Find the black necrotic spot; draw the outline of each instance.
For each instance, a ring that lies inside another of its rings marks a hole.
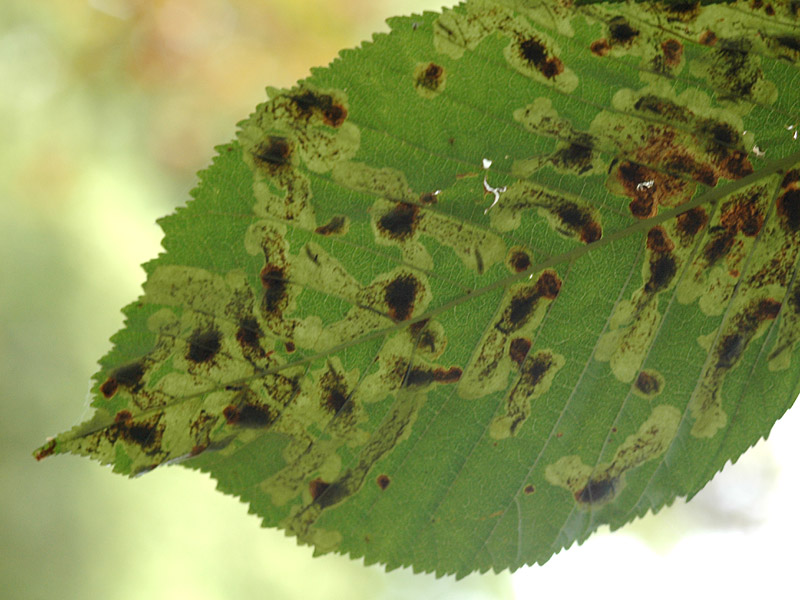
[[[619,482],[617,478],[605,478],[597,480],[591,478],[580,491],[576,493],[576,500],[585,504],[594,504],[606,502],[614,497]]]
[[[651,273],[649,281],[645,284],[645,291],[648,293],[654,293],[662,290],[667,287],[674,277],[677,271],[677,266],[674,257],[670,254],[660,254],[651,261],[650,265]]]
[[[614,42],[622,44],[627,44],[634,40],[639,35],[639,31],[635,29],[622,17],[615,17],[608,23],[610,36]]]
[[[386,285],[384,293],[384,298],[389,310],[389,316],[396,321],[403,321],[408,319],[412,315],[418,287],[418,281],[411,275],[402,275],[391,281]]]
[[[256,147],[254,154],[255,160],[271,169],[273,169],[287,165],[291,161],[292,148],[287,138],[278,136],[270,136],[267,140]]]
[[[396,207],[381,217],[378,222],[378,227],[390,237],[402,240],[412,235],[415,230],[419,207],[406,203],[399,203]]]
[[[206,330],[196,330],[189,339],[189,347],[186,356],[186,358],[196,363],[203,363],[212,359],[220,349],[221,339],[221,333],[213,328]]]
[[[774,39],[779,43],[779,44],[796,52],[800,52],[800,38],[793,36],[787,35],[785,36],[779,36]]]
[[[748,341],[744,335],[737,333],[725,336],[722,340],[718,348],[718,359],[716,367],[728,369],[734,365],[744,351]]]

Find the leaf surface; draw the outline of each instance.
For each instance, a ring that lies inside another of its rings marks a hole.
[[[698,490],[723,466],[765,435],[798,395],[800,180],[800,86],[797,2],[710,4],[601,3],[579,6],[559,0],[472,0],[451,10],[390,20],[392,32],[350,51],[291,90],[273,90],[205,172],[187,207],[162,220],[165,253],[148,264],[143,296],[125,309],[127,322],[95,377],[93,418],[43,445],[36,457],[69,452],[92,457],[132,476],[172,461],[209,473],[224,492],[241,497],[268,526],[278,526],[322,552],[337,551],[388,565],[461,575],[543,561],[607,523],[613,528]]]

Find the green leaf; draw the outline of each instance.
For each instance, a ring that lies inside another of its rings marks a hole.
[[[452,10],[390,20],[392,32],[349,52],[291,90],[273,90],[205,172],[189,206],[162,220],[165,253],[148,264],[143,296],[124,310],[128,320],[95,378],[94,418],[46,443],[35,455],[85,454],[132,476],[171,461],[212,474],[224,492],[240,496],[264,520],[324,552],[336,551],[395,566],[459,575],[541,562],[607,523],[613,528],[698,490],[725,464],[765,435],[797,397],[800,330],[800,146],[797,139],[800,80],[797,2],[701,4],[604,3],[576,6],[566,0],[472,0]]]

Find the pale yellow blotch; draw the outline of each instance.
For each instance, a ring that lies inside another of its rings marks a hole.
[[[420,212],[419,233],[434,239],[444,246],[450,246],[467,268],[480,273],[487,270],[496,263],[504,259],[506,252],[506,245],[502,238],[493,233],[468,224],[440,213],[423,208]]]
[[[298,284],[344,300],[350,304],[355,304],[362,286],[347,270],[339,260],[331,255],[321,246],[314,242],[308,242],[298,254],[290,257],[292,280]]]
[[[674,406],[663,404],[654,408],[646,421],[640,426],[635,434],[628,436],[618,448],[612,460],[608,463],[600,463],[593,469],[585,464],[578,455],[565,456],[545,468],[545,479],[551,484],[569,490],[574,496],[579,494],[590,481],[601,481],[614,482],[612,496],[600,499],[600,503],[612,500],[623,486],[623,479],[626,472],[664,454],[676,436],[681,420],[681,412]]]
[[[436,50],[455,59],[461,58],[465,51],[473,51],[485,37],[494,33],[501,25],[512,17],[512,12],[494,3],[478,1],[472,2],[465,6],[466,14],[459,10],[445,9],[433,24],[433,43]]]
[[[255,214],[260,217],[265,217],[275,220],[289,222],[296,226],[312,231],[316,226],[315,214],[311,200],[312,196],[310,182],[306,176],[298,172],[293,172],[287,183],[288,190],[284,193],[274,193],[274,186],[269,182],[263,179],[256,178],[253,185],[253,191],[256,202],[253,209]]]
[[[552,485],[564,488],[570,491],[574,494],[585,486],[591,475],[592,471],[591,467],[585,465],[579,456],[575,455],[569,455],[559,459],[554,463],[547,466],[545,470],[545,479]]]
[[[599,338],[595,354],[595,359],[602,362],[609,362],[612,372],[618,380],[627,383],[631,382],[639,371],[643,360],[655,337],[661,318],[655,299],[645,304],[634,314],[634,304],[625,300],[619,304],[611,320],[609,330]]]
[[[349,189],[369,194],[395,202],[416,202],[417,197],[409,187],[405,174],[397,169],[386,167],[376,168],[363,163],[348,160],[337,163],[334,167],[331,174],[335,182]]]
[[[480,398],[495,392],[501,391],[507,388],[509,375],[511,371],[511,361],[506,350],[509,337],[499,332],[492,326],[484,336],[479,344],[478,351],[471,360],[458,384],[457,390],[460,397],[470,400]]]
[[[489,425],[489,435],[494,439],[504,439],[514,436],[519,432],[520,428],[533,412],[533,401],[542,397],[549,391],[555,376],[564,365],[566,361],[563,355],[553,353],[548,349],[529,354],[522,368],[523,372],[509,392],[505,401],[506,409],[506,414],[495,417]],[[525,370],[532,362],[546,359],[550,364],[545,373],[540,375],[535,381],[531,381]]]
[[[557,112],[552,106],[552,102],[549,98],[543,97],[539,97],[534,100],[534,102],[522,108],[516,109],[512,114],[514,119],[520,123],[528,130],[534,133],[538,133],[543,131],[554,133],[566,130],[571,130],[571,124],[566,120],[559,117]]]
[[[145,301],[150,304],[156,304],[187,307],[195,311],[212,315],[229,299],[230,291],[222,277],[200,268],[170,265],[164,265],[157,268],[149,277],[144,285]]]
[[[721,378],[703,382],[688,405],[692,415],[696,420],[690,432],[692,436],[700,438],[711,438],[722,428],[726,426],[728,420],[727,415],[722,408],[721,388]]]

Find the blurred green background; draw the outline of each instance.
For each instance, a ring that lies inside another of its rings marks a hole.
[[[232,139],[236,124],[264,99],[264,86],[286,87],[376,31],[386,31],[385,17],[439,8],[443,0],[293,0],[4,0],[0,6],[0,311],[0,394],[5,410],[2,418],[0,595],[6,599],[196,599],[249,598],[294,599],[508,598],[558,594],[560,574],[600,565],[594,557],[610,555],[603,536],[541,568],[524,569],[523,576],[471,576],[460,582],[371,567],[339,556],[317,557],[278,531],[262,529],[243,503],[215,492],[213,482],[201,474],[170,466],[133,481],[118,476],[92,462],[74,457],[59,457],[36,463],[30,454],[44,439],[89,417],[88,379],[109,347],[108,337],[123,325],[120,308],[138,296],[144,275],[138,265],[159,253],[161,232],[153,222],[187,200],[198,170],[210,163],[214,146]],[[687,532],[743,529],[766,520],[765,493],[780,486],[774,452],[762,448],[718,498],[666,510],[660,519],[645,519],[614,540],[647,539],[628,553],[648,557],[656,569]],[[720,498],[729,500],[731,485],[745,488],[744,501],[721,507]],[[617,550],[605,568],[619,571],[624,550]],[[788,529],[798,534],[797,517]],[[631,578],[631,562],[621,570]],[[549,576],[556,589],[544,586]]]

